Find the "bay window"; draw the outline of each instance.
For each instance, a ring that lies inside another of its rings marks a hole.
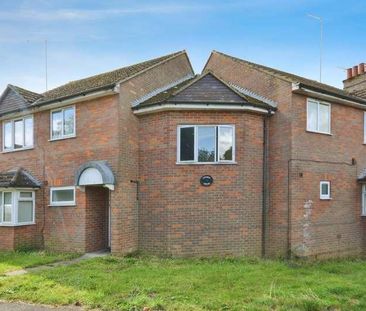
[[[177,139],[178,143],[177,150],[177,158],[179,163],[217,163],[234,162],[235,158],[234,149],[235,151],[235,140],[234,138],[235,134],[234,125],[185,125],[178,127],[178,135]]]
[[[75,106],[70,107],[59,109],[51,111],[51,140],[63,139],[64,138],[75,137]]]
[[[12,120],[4,121],[3,124],[3,151],[12,151],[25,149],[33,147],[33,116],[25,116],[27,117]]]
[[[1,213],[0,218],[0,225],[4,225],[11,226],[21,225],[34,224],[35,208],[35,195],[34,191],[22,190],[11,190],[7,189],[1,190],[0,188],[0,209]]]

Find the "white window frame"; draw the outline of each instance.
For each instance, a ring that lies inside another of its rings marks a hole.
[[[0,196],[0,226],[18,226],[31,225],[35,224],[35,193],[34,189],[18,189],[0,188],[1,195]],[[27,222],[19,222],[18,219],[18,202],[21,201],[31,201],[33,205],[33,217],[32,215],[33,221]],[[12,218],[10,222],[5,222],[3,217],[4,217],[3,210],[4,212],[4,205],[3,207],[4,197],[4,193],[8,192],[7,193],[12,193],[12,205],[11,203]],[[27,192],[32,193],[32,197],[28,199],[29,198],[20,198],[20,192]]]
[[[76,137],[76,110],[75,105],[71,105],[73,106],[68,106],[51,110],[50,113],[50,141],[54,141],[61,140],[69,138],[73,138]],[[74,119],[73,134],[68,135],[64,135],[64,111],[71,108],[73,108],[74,112]],[[53,137],[53,119],[52,117],[54,112],[59,112],[61,111],[62,113],[62,119],[61,136],[57,137]]]
[[[364,112],[364,144],[366,144],[366,112]]]
[[[320,181],[320,199],[323,200],[330,200],[331,198],[331,182],[329,181]],[[328,192],[327,194],[323,194],[322,191],[322,185],[324,185],[325,183],[328,187]]]
[[[63,187],[51,187],[50,190],[50,206],[75,206],[76,204],[76,190],[75,186],[67,186]],[[59,190],[73,190],[73,194],[74,200],[72,201],[60,201],[54,202],[53,199],[53,192]]]
[[[326,134],[330,135],[331,133],[331,104],[326,102],[321,101],[310,98],[307,99],[307,104],[306,119],[307,127],[306,127],[308,132],[312,132],[317,133]],[[320,125],[319,118],[319,108],[320,104],[325,105],[329,107],[329,127],[328,131],[320,131],[319,128],[319,123]],[[309,123],[309,105],[310,103],[314,103],[317,104],[317,129],[315,130],[310,128]]]
[[[361,194],[362,196],[361,200],[362,204],[361,214],[362,216],[366,216],[366,202],[365,198],[366,190],[366,184],[362,184],[362,190]]]
[[[8,120],[4,120],[2,123],[2,149],[4,153],[8,152],[12,152],[30,149],[34,148],[34,119],[33,115],[26,115],[26,116],[18,118]],[[22,121],[23,123],[23,147],[21,148],[14,148],[15,144],[15,128],[14,124],[18,121]],[[25,142],[25,120],[28,119],[32,119],[32,125],[33,123],[32,132],[32,138],[33,144],[29,146],[24,146]],[[5,146],[5,124],[8,124],[6,123],[11,123],[12,125],[11,140],[12,147],[10,149],[6,149]]]
[[[180,164],[226,164],[224,163],[230,164],[235,163],[235,141],[236,143],[235,134],[235,125],[229,124],[198,124],[194,125],[193,124],[189,125],[178,125],[177,130],[177,163]],[[198,127],[215,127],[215,140],[216,144],[215,149],[215,161],[211,162],[198,162],[198,141],[197,137],[198,133]],[[218,139],[217,135],[220,131],[220,128],[224,128],[226,127],[231,128],[233,132],[233,136],[232,137],[233,141],[232,160],[219,160],[219,154]],[[194,160],[181,161],[180,156],[180,146],[181,148],[180,140],[181,128],[189,128],[194,127]]]

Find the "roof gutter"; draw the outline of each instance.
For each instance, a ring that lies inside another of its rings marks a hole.
[[[248,111],[257,113],[262,114],[274,114],[274,110],[256,107],[250,105],[236,104],[214,104],[210,103],[190,104],[188,103],[184,104],[180,104],[164,103],[162,104],[152,105],[145,107],[136,107],[133,114],[140,115],[165,111],[196,111],[205,110],[216,111],[220,110],[227,111]]]
[[[345,97],[347,96],[342,96],[337,94],[327,93],[321,90],[304,85],[300,83],[292,83],[292,90],[294,93],[313,97],[336,103],[337,103],[361,109],[366,110],[366,99],[365,101],[359,100],[361,101],[355,101],[350,98]]]
[[[33,103],[33,104],[25,109],[20,109],[5,113],[0,115],[0,120],[3,120],[41,111],[53,109],[73,104],[80,102],[91,100],[102,97],[110,95],[114,95],[119,93],[119,89],[113,85],[106,87],[95,89],[89,92],[88,92],[74,96],[70,96],[38,104]]]

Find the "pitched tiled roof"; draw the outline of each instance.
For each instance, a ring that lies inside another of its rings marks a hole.
[[[25,110],[29,108],[31,104],[25,100],[26,99],[22,96],[20,94],[14,86],[10,85],[9,84],[3,93],[0,97],[0,116],[9,113],[16,111]]]
[[[231,59],[236,62],[241,63],[253,68],[267,73],[268,74],[272,75],[292,83],[299,83],[310,88],[332,94],[344,98],[355,101],[360,102],[365,104],[366,103],[365,99],[361,98],[362,97],[352,95],[348,92],[344,90],[313,80],[309,79],[290,73],[269,67],[254,63],[238,58],[234,57],[218,51],[214,51],[211,53],[215,53]]]
[[[164,102],[168,100],[173,94],[181,89],[196,79],[197,76],[195,76],[182,82],[166,90],[161,92],[150,98],[140,104],[142,106],[155,104]]]
[[[254,105],[265,108],[275,108],[265,101],[260,99],[258,96],[251,96],[242,92],[220,79],[211,72],[206,72],[206,73],[187,80],[156,95],[144,101],[133,109],[137,109],[148,106],[166,103],[173,103],[177,104],[182,103],[211,103],[234,104]]]
[[[6,188],[10,187],[29,188],[38,188],[42,185],[41,184],[38,180],[25,170],[21,168],[17,168],[19,169],[8,171],[9,172],[0,173],[0,187],[4,187]]]
[[[122,68],[93,76],[83,79],[73,81],[44,93],[40,94],[9,84],[8,86],[0,98],[0,116],[13,112],[27,109],[33,106],[42,105],[51,102],[100,90],[114,87],[119,82],[129,78],[149,68],[159,64],[177,56],[185,53],[185,51],[180,51],[174,53]]]
[[[170,54],[143,62],[115,70],[100,74],[83,79],[72,81],[66,84],[51,90],[42,94],[43,98],[35,103],[35,105],[40,104],[61,98],[68,97],[85,93],[105,87],[112,86],[120,81],[128,78],[142,71],[167,60],[174,57],[179,55],[185,53],[185,51],[180,51],[175,53]]]
[[[43,97],[42,95],[25,89],[17,86],[12,85],[8,85],[12,87],[13,87],[15,91],[25,99],[28,103],[32,103],[41,98],[42,97]]]

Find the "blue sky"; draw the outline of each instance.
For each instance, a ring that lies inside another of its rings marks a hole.
[[[366,47],[364,18],[366,13],[366,2],[362,1],[295,0],[209,1],[141,1],[109,0],[102,1],[58,0],[40,0],[0,1],[0,93],[9,82],[38,92],[45,91],[44,40],[48,39],[48,84],[50,89],[66,82],[110,70],[183,49],[187,50],[195,70],[199,73],[212,50],[215,49],[238,57],[314,79],[319,78],[319,23],[306,15],[311,14],[322,16],[324,23],[323,82],[340,87],[345,76],[344,68],[366,61],[364,53]]]

